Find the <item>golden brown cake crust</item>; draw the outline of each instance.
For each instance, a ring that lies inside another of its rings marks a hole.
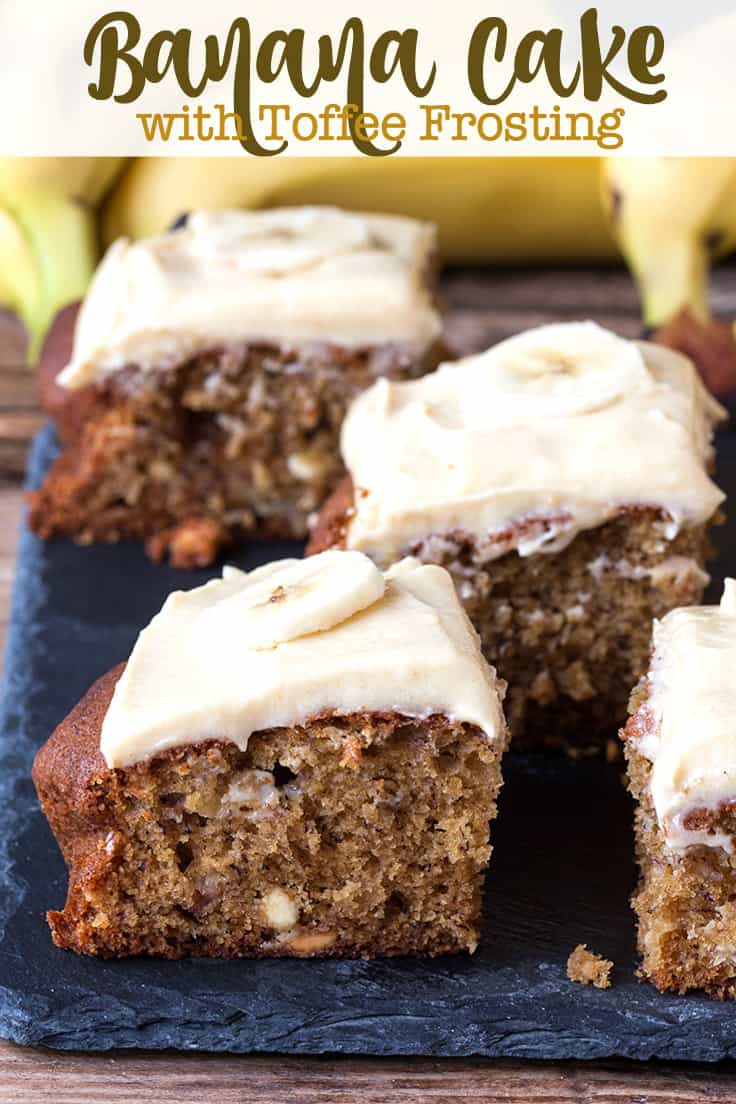
[[[347,474],[340,481],[333,492],[324,503],[312,528],[306,550],[306,555],[313,555],[332,548],[345,548],[347,527],[352,516],[355,498],[352,476]]]
[[[115,686],[125,667],[125,663],[121,663],[98,679],[57,728],[36,755],[33,768],[33,780],[40,795],[47,816],[53,813],[54,825],[62,827],[69,824],[69,811],[74,809],[77,814],[94,811],[84,800],[93,782],[111,773],[100,751],[99,739],[103,721],[113,695]]]
[[[228,741],[215,739],[170,750],[124,770],[108,768],[98,748],[102,723],[123,664],[99,679],[36,755],[33,777],[42,806],[70,869],[66,907],[48,914],[53,940],[62,948],[103,956],[150,954],[174,958],[190,955],[228,957],[300,955],[365,956],[473,950],[477,942],[483,873],[489,856],[488,829],[500,783],[500,753],[479,729],[436,714],[420,721],[394,713],[324,714],[298,726],[253,733],[245,753]]]

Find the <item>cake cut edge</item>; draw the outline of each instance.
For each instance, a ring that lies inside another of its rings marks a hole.
[[[244,753],[230,742],[214,740],[174,748],[128,769],[108,768],[99,749],[100,730],[124,663],[99,679],[37,754],[32,774],[39,798],[70,870],[66,907],[47,913],[56,946],[103,957],[135,955],[241,957],[367,957],[473,951],[478,943],[482,885],[489,854],[489,822],[495,817],[505,733],[493,742],[480,728],[436,715],[417,720],[397,713],[324,715],[297,726],[254,733]]]
[[[629,720],[621,733],[627,766],[627,785],[635,804],[634,822],[636,858],[640,876],[630,902],[637,919],[637,945],[640,957],[639,975],[661,990],[683,994],[696,988],[719,1000],[736,998],[736,879],[733,862],[733,842],[736,838],[736,801],[723,800],[716,808],[693,807],[685,819],[685,829],[713,838],[712,842],[674,848],[669,845],[655,808],[652,792],[653,762],[638,746],[649,738],[658,724],[651,708],[651,685],[649,673],[641,678],[631,695]],[[718,842],[731,842],[724,849]]]

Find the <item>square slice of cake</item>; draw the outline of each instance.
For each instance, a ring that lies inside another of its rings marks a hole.
[[[674,607],[699,601],[706,581],[707,528],[724,496],[709,478],[712,427],[724,412],[707,393],[689,360],[660,346],[626,341],[592,323],[565,323],[532,330],[410,383],[381,381],[354,402],[343,428],[342,449],[349,475],[323,509],[312,536],[310,552],[340,546],[365,552],[384,568],[406,554],[446,567],[487,651],[509,685],[506,713],[515,742],[597,746],[625,720],[628,691],[646,667],[652,620]]]
[[[636,802],[635,829],[640,878],[632,903],[638,918],[638,940],[642,974],[662,990],[702,989],[719,998],[736,997],[736,685],[736,581],[728,579],[720,606],[676,609],[654,625],[651,667],[632,695],[630,719],[623,733],[630,789]]]
[[[47,915],[56,944],[78,952],[101,955],[225,956],[434,954],[474,949],[478,941],[481,894],[506,738],[499,685],[444,569],[406,559],[384,574],[362,553],[335,551],[305,560],[278,561],[247,574],[233,568],[196,590],[174,593],[138,639],[129,661],[101,678],[38,752],[33,775],[41,803],[70,869],[66,906]]]
[[[40,371],[42,401],[58,426],[64,450],[31,503],[30,525],[43,537],[66,535],[85,543],[142,538],[154,560],[169,555],[175,566],[206,565],[222,547],[247,536],[305,537],[307,515],[319,505],[340,475],[339,432],[348,403],[378,378],[411,379],[437,366],[442,321],[434,301],[435,235],[433,226],[400,216],[352,214],[331,208],[293,208],[257,212],[229,211],[191,214],[185,225],[166,235],[134,243],[117,241],[104,258],[80,311],[68,309],[59,316],[44,349]]]

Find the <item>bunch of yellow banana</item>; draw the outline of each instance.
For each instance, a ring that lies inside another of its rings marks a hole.
[[[99,237],[95,211],[122,167],[123,159],[99,158],[0,158],[0,305],[11,310],[23,320],[29,335],[29,355],[33,360],[49,322],[61,306],[83,295],[99,256]]]

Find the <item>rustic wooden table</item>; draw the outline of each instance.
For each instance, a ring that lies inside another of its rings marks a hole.
[[[736,1064],[702,1065],[613,1061],[545,1063],[509,1060],[378,1059],[330,1057],[298,1058],[273,1055],[234,1056],[133,1052],[92,1055],[23,1048],[0,1042],[0,1104],[136,1104],[265,1102],[379,1104],[400,1100],[417,1104],[453,1104],[458,1101],[563,1104],[646,1104],[692,1104],[736,1101]],[[628,336],[638,336],[640,329],[635,291],[623,271],[451,273],[444,281],[451,342],[459,352],[477,348],[528,326],[560,318],[591,317]],[[0,636],[4,637],[12,582],[15,542],[22,505],[21,478],[28,440],[40,423],[29,372],[22,367],[24,342],[18,326],[0,313]],[[713,305],[719,314],[736,319],[736,268],[723,268],[714,277]]]

